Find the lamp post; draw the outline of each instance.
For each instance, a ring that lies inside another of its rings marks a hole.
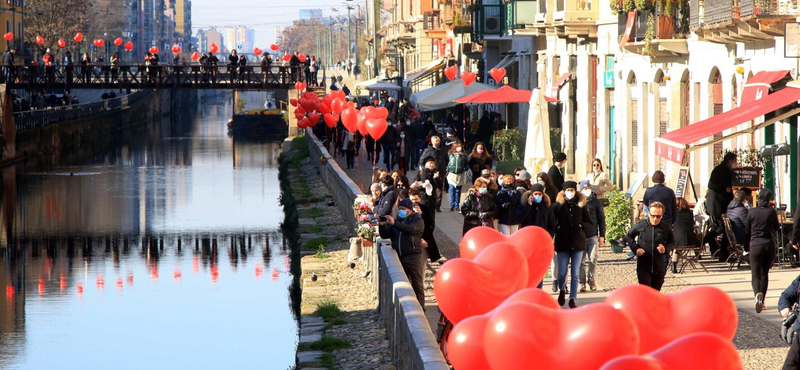
[[[351,10],[355,8],[355,7],[349,4],[345,4],[348,11],[348,30],[347,49],[348,63],[352,60],[351,49],[351,33],[352,28],[351,19]],[[349,1],[353,1],[351,0],[346,0]],[[356,27],[357,29],[357,24]]]

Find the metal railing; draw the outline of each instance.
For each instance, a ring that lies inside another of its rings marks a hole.
[[[150,91],[138,91],[132,94],[110,99],[88,103],[55,107],[51,108],[18,112],[14,113],[14,119],[17,132],[40,128],[63,122],[81,119],[93,116],[102,113],[126,108],[134,104],[152,92]]]
[[[731,21],[753,16],[758,17],[780,17],[795,18],[800,10],[795,0],[692,0],[691,5],[691,27],[696,28],[705,25],[709,25]]]
[[[238,89],[261,90],[280,88],[285,89],[291,88],[295,82],[303,79],[303,67],[277,66],[262,67],[253,65],[229,67],[222,65],[194,65],[159,65],[155,66],[137,65],[122,65],[114,69],[110,65],[40,66],[0,66],[0,83],[6,83],[13,89],[43,89],[61,88],[70,89],[79,88],[102,89],[112,88],[127,89],[167,88],[176,89]]]
[[[494,5],[477,5],[473,13],[473,23],[472,21],[474,39],[478,40],[483,39],[483,35],[501,35],[506,33],[507,19],[506,20],[507,11],[504,5],[492,4]]]

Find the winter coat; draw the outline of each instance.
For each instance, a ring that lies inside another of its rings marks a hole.
[[[389,186],[384,190],[383,190],[378,201],[378,204],[374,207],[374,211],[376,215],[382,216],[391,215],[396,203],[398,198],[398,194],[394,186]]]
[[[599,198],[605,198],[605,193],[613,189],[613,183],[609,179],[607,173],[600,171],[602,172],[596,173],[592,172],[588,174],[586,178],[590,183],[592,187],[593,192],[596,193]]]
[[[438,170],[430,170],[426,168],[422,168],[418,173],[415,181],[419,183],[419,188],[421,201],[419,202],[433,209],[436,201],[436,189],[442,190],[443,186],[444,176],[441,172],[439,178],[434,178],[435,172]],[[424,186],[422,185],[427,179],[433,187],[432,194],[429,196]]]
[[[563,184],[565,180],[563,173],[563,169],[559,169],[554,163],[549,169],[547,174],[550,179],[555,187],[555,191],[558,192],[562,190]]]
[[[643,199],[643,203],[647,206],[656,201],[661,202],[664,206],[664,213],[662,218],[662,222],[666,222],[670,224],[674,223],[674,216],[677,211],[677,206],[675,194],[673,190],[662,184],[656,184],[646,190]]]
[[[399,138],[399,135],[395,127],[389,125],[386,130],[379,140],[379,144],[383,146],[390,145],[396,145]]]
[[[422,236],[425,227],[424,222],[420,215],[416,213],[412,213],[403,219],[395,219],[394,226],[387,223],[383,226],[379,226],[379,233],[382,239],[391,238],[392,247],[400,256],[423,253]]]
[[[587,201],[587,207],[593,226],[593,227],[584,230],[585,236],[588,238],[599,236],[605,238],[606,226],[604,209],[601,201],[595,193],[592,194]]]
[[[694,230],[694,222],[695,224],[694,216],[691,210],[686,209],[677,211],[675,222],[673,224],[673,232],[676,246],[700,246],[700,242]]]
[[[649,270],[651,273],[666,274],[666,269],[667,259],[665,258],[675,246],[675,240],[670,225],[662,221],[657,225],[652,225],[648,219],[644,219],[635,224],[628,232],[627,237],[627,242],[634,254],[640,248],[644,250],[644,254],[638,257],[637,262],[637,269]],[[659,252],[657,248],[659,244],[665,247],[664,253]]]
[[[557,225],[554,243],[556,252],[572,252],[585,251],[587,247],[584,230],[594,227],[586,205],[587,200],[585,196],[578,191],[572,200],[567,201],[563,191],[558,194],[555,202],[552,207],[557,221]]]
[[[726,207],[733,198],[732,192],[725,191],[732,186],[732,170],[723,163],[715,167],[711,173],[708,185],[708,192],[706,204],[708,213],[712,218],[718,218],[726,212]]]
[[[790,311],[796,302],[797,304],[800,299],[800,275],[792,281],[792,282],[781,294],[778,303],[778,312],[788,307]],[[792,326],[795,331],[800,332],[800,320],[795,320]]]
[[[448,154],[446,149],[441,143],[439,149],[434,148],[433,145],[430,145],[426,148],[425,148],[420,157],[419,164],[420,167],[423,167],[428,158],[433,158],[435,162],[436,168],[439,169],[443,176],[445,173],[448,161]]]
[[[780,226],[776,211],[769,203],[772,198],[772,194],[771,190],[766,188],[760,190],[758,197],[758,206],[748,211],[748,220],[750,225],[747,237],[750,241],[750,246],[767,245],[774,245],[772,236],[773,232],[778,230]]]
[[[463,233],[476,226],[484,226],[493,227],[493,221],[496,215],[496,205],[493,196],[488,193],[478,196],[474,189],[470,189],[464,200],[460,206],[460,211],[464,217],[464,222]]]
[[[741,244],[748,244],[749,242],[746,237],[748,228],[749,230],[748,209],[743,204],[734,200],[729,203],[726,214],[726,217],[730,219],[731,227],[736,241]]]
[[[529,199],[532,195],[532,191],[527,191],[521,195],[519,207],[517,209],[517,218],[520,223],[520,227],[533,226],[537,226],[547,230],[552,238],[555,234],[557,226],[557,222],[551,206],[551,201],[548,195],[544,193],[540,203],[529,203]]]
[[[454,152],[455,153],[448,153],[448,161],[447,170],[449,173],[458,174],[464,173],[467,169],[467,158],[466,154]]]
[[[499,190],[495,200],[497,208],[497,219],[499,224],[508,225],[517,225],[519,222],[516,217],[517,209],[520,203],[521,193],[514,189],[504,189]]]
[[[469,155],[468,166],[471,172],[472,180],[473,181],[481,177],[482,170],[487,169],[491,169],[492,165],[492,161],[491,157],[487,156],[484,158],[480,158]]]

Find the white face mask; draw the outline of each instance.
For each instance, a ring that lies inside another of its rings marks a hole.
[[[565,191],[565,197],[568,201],[569,200],[573,199],[575,195],[575,191],[573,190],[568,190],[570,191]]]
[[[462,151],[462,147],[457,147],[456,150],[456,152],[461,152]]]
[[[582,189],[582,194],[586,196],[586,197],[590,197],[592,194],[592,190],[590,189],[584,189],[583,191]]]

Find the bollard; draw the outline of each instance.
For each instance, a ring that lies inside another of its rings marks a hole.
[[[348,261],[352,261],[361,258],[363,254],[361,244],[361,239],[358,237],[350,238],[350,248],[348,256]]]

